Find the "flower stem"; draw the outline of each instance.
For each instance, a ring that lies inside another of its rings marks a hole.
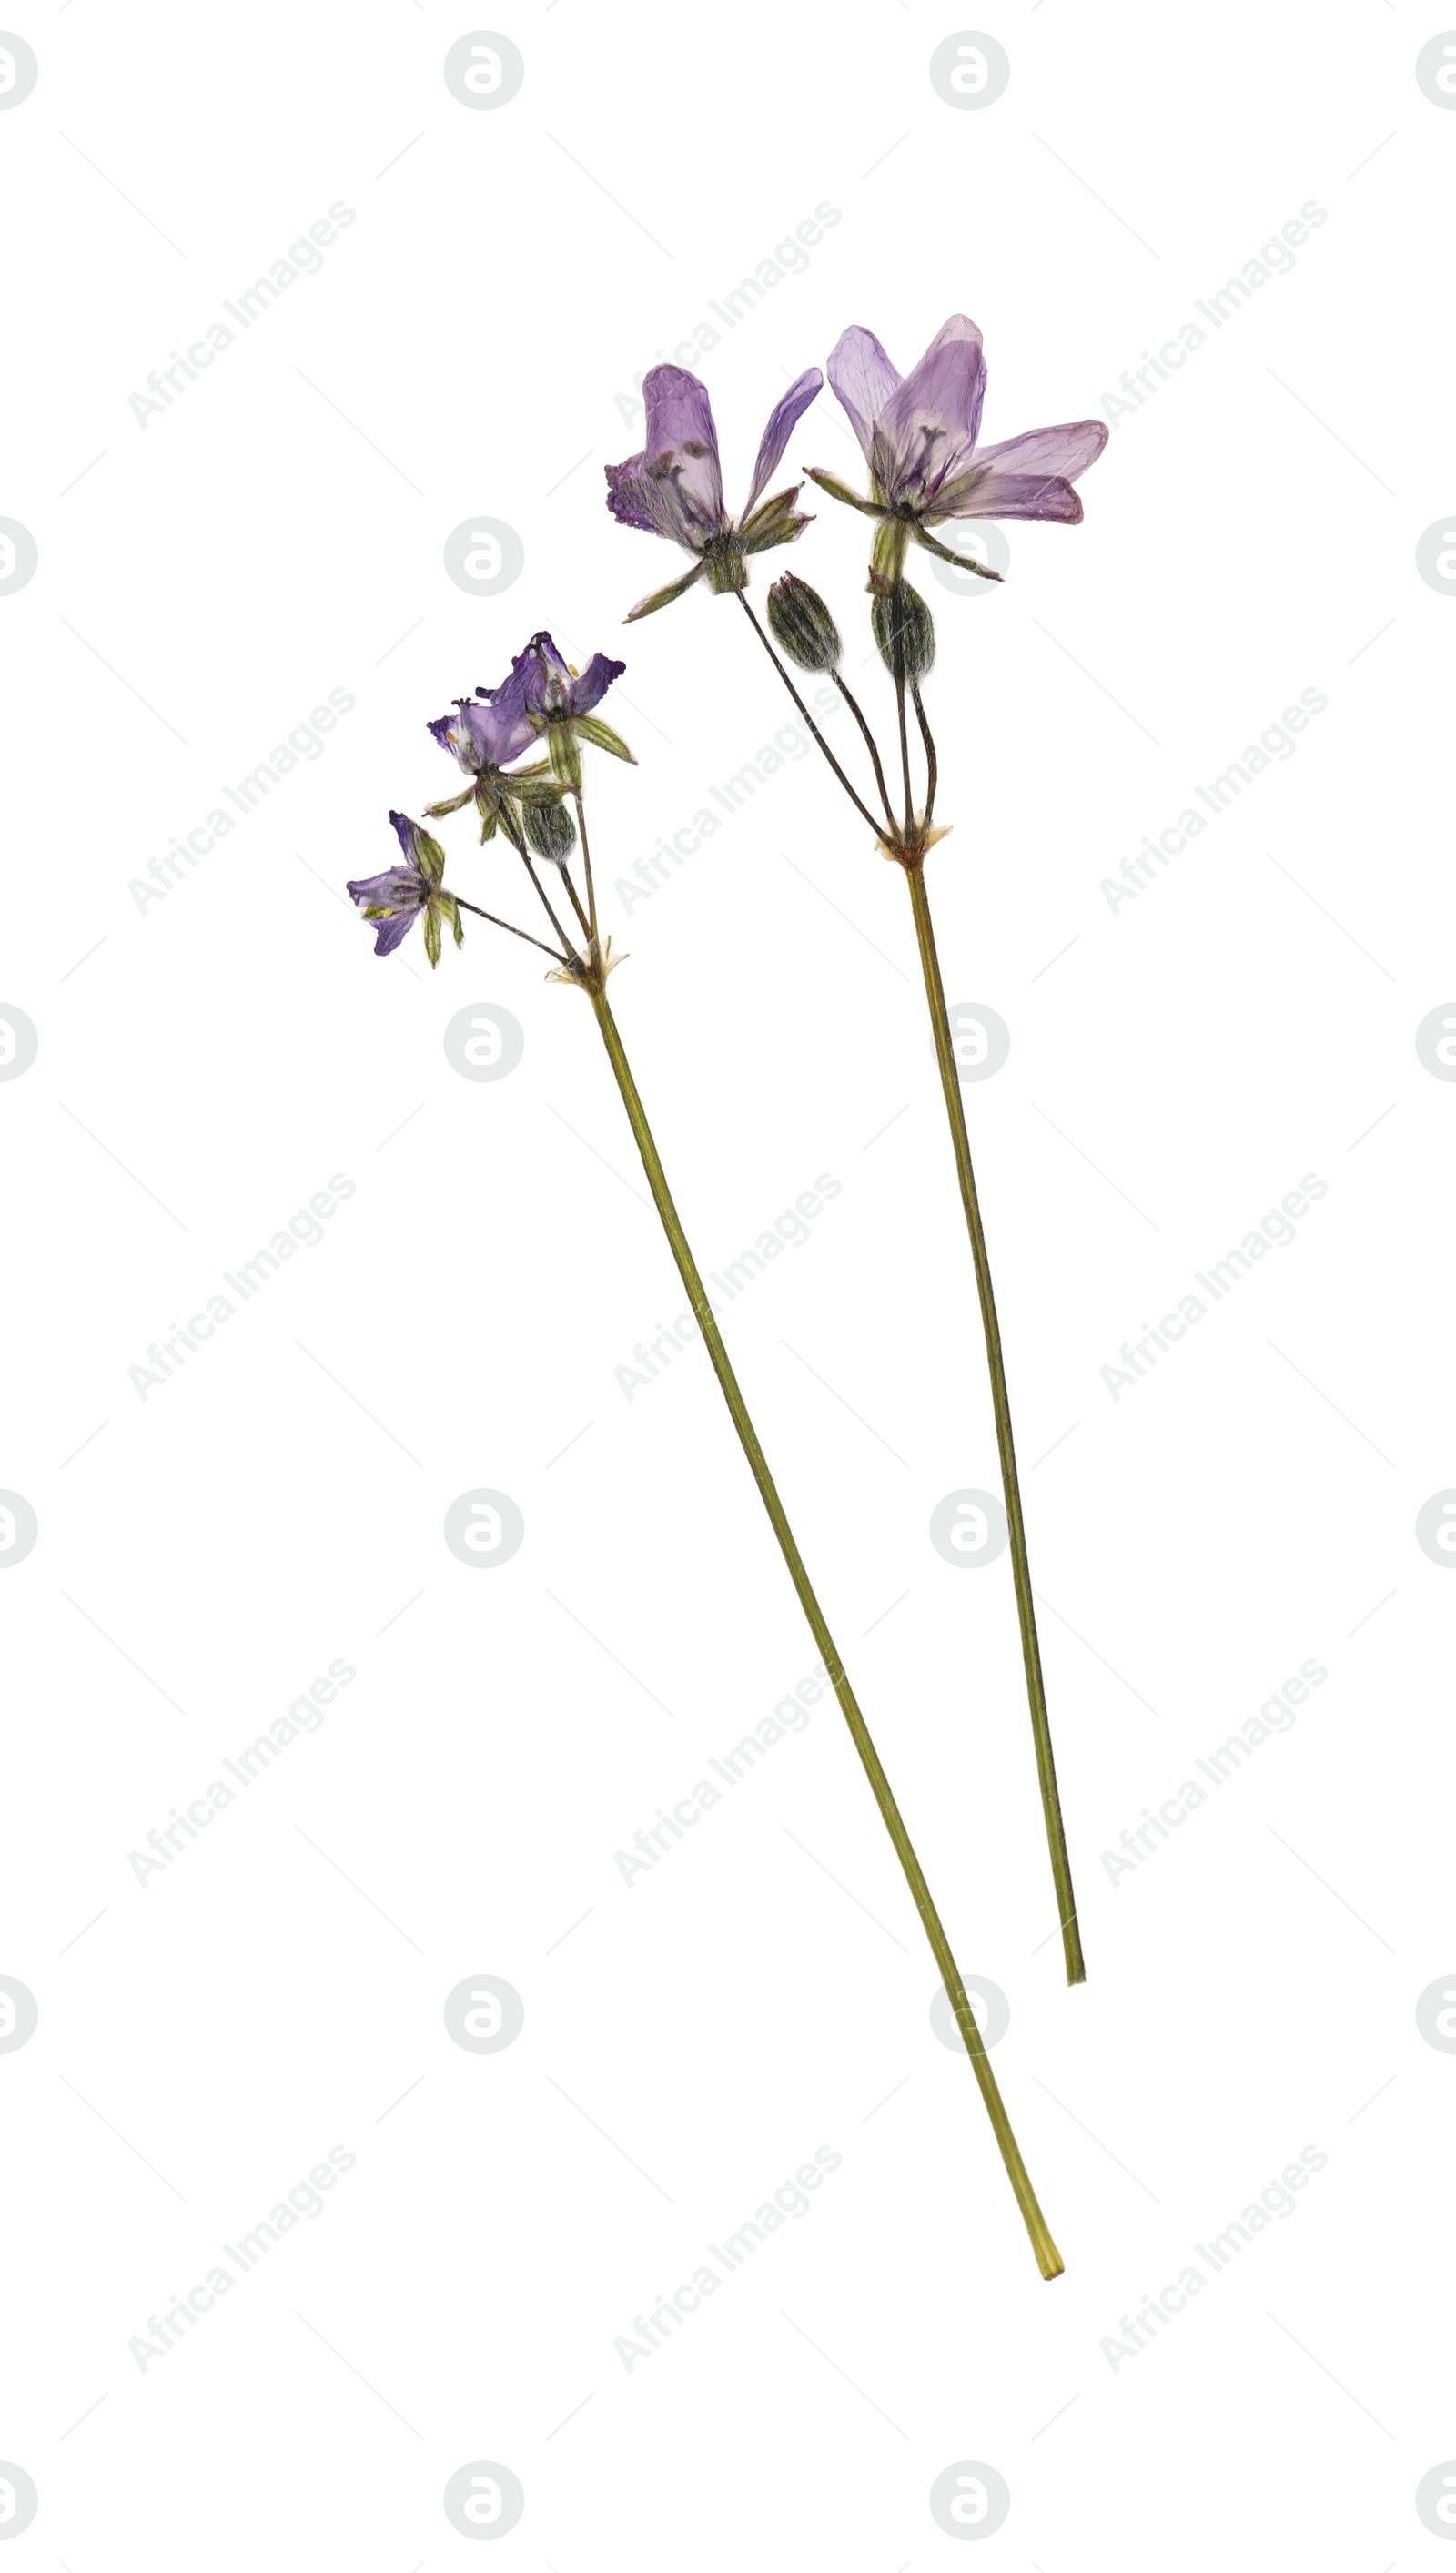
[[[587,987],[652,1195],[718,1381],[792,1580],[904,1872],[939,1969],[1044,2278],[1059,2276],[1065,2266],[1041,2210],[1008,2118],[964,1984],[909,1835],[804,1564],[725,1347],[709,1298],[686,1239],[604,989],[598,980]]]
[[[736,592],[744,610],[785,684],[791,697],[832,770],[877,838],[881,838],[880,827],[830,748],[764,628],[760,623],[744,592]]]
[[[963,1101],[923,869],[923,859],[906,868],[944,1096],[950,1122],[961,1193],[973,1255],[991,1379],[997,1437],[1009,1527],[1017,1602],[1041,1794],[1064,1943],[1067,1979],[1070,1986],[1087,1979],[1052,1745],[1001,1336]]]

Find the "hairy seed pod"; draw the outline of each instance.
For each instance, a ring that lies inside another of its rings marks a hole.
[[[923,597],[909,584],[902,581],[889,591],[878,592],[872,597],[871,618],[875,640],[886,666],[895,673],[897,641],[903,654],[903,671],[908,680],[919,680],[929,672],[935,660],[935,636],[932,615]]]
[[[842,640],[829,606],[811,585],[789,571],[772,584],[767,595],[767,619],[774,637],[789,659],[805,671],[820,672],[834,668],[842,657]]]

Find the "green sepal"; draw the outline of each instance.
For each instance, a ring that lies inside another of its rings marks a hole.
[[[457,949],[463,946],[463,930],[456,898],[450,894],[441,892],[436,898],[436,906],[441,916],[451,927]]]
[[[704,555],[704,566],[710,591],[715,595],[731,594],[748,586],[748,575],[744,552],[736,536],[726,532],[714,540]]]
[[[499,803],[494,791],[481,780],[477,782],[474,792],[476,808],[481,818],[480,840],[482,845],[494,835],[499,821]]]
[[[604,722],[594,716],[579,716],[574,719],[574,728],[578,738],[631,764],[637,764],[634,756],[620,735]]]
[[[577,748],[569,723],[554,723],[546,725],[546,746],[551,755],[551,765],[563,786],[568,787],[574,796],[581,793],[581,753]]]
[[[752,555],[768,548],[797,541],[807,526],[814,521],[811,513],[788,512],[769,521],[757,532],[742,539],[745,554]]]
[[[700,558],[687,573],[665,587],[644,597],[629,611],[623,622],[636,621],[660,609],[683,595],[700,577],[705,565]]]
[[[426,806],[423,810],[427,818],[439,818],[455,812],[471,801],[476,791],[473,783],[455,796]]]
[[[954,551],[930,535],[919,521],[914,521],[913,531],[917,541],[934,555],[955,565],[959,568],[998,582],[1005,576],[973,556]]]
[[[891,588],[877,590],[872,597],[872,629],[885,666],[895,676],[897,644],[900,652],[900,670],[904,677],[915,682],[927,675],[935,661],[934,623],[927,603],[909,583],[902,581]]]
[[[557,802],[568,789],[559,778],[546,773],[545,762],[532,772],[500,773],[499,782],[500,789],[523,808]]]
[[[887,586],[893,589],[902,580],[910,533],[910,522],[902,516],[890,516],[883,519],[877,528],[872,548],[869,586],[874,590]]]
[[[431,969],[436,967],[439,959],[441,944],[440,920],[436,903],[432,901],[426,908],[423,926],[424,950]]]
[[[433,886],[438,885],[442,879],[444,864],[444,852],[439,843],[421,829],[417,834],[421,868]]]
[[[771,521],[779,517],[792,514],[802,483],[796,483],[775,493],[760,503],[738,528],[738,536],[749,550],[749,540]]]
[[[852,490],[836,476],[823,468],[805,468],[809,478],[828,494],[866,514],[876,517],[884,516],[882,505]]]
[[[365,920],[376,920],[391,916],[389,906],[372,904],[364,907],[363,916]]]

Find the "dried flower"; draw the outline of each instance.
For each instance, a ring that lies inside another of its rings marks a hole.
[[[818,368],[804,372],[775,406],[762,435],[745,510],[736,521],[729,518],[725,507],[716,429],[705,385],[685,370],[666,365],[653,368],[643,381],[647,439],[642,453],[606,468],[609,507],[618,522],[669,538],[696,558],[689,573],[636,603],[626,621],[649,614],[683,594],[704,572],[717,595],[747,586],[746,556],[770,546],[794,541],[810,521],[793,507],[801,487],[798,482],[760,501],[760,494],[777,468],[795,425],[820,391],[824,380]]]

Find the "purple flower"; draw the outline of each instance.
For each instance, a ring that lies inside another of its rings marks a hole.
[[[609,508],[620,523],[669,538],[695,557],[693,568],[679,580],[637,602],[626,621],[631,621],[679,597],[704,571],[717,594],[747,586],[745,556],[771,545],[794,541],[810,520],[793,508],[800,486],[797,482],[761,502],[761,494],[777,468],[795,425],[823,386],[821,371],[812,368],[797,379],[773,410],[761,438],[747,501],[738,520],[729,519],[725,506],[716,429],[705,385],[684,369],[663,365],[650,370],[642,383],[647,417],[644,451],[606,469]]]
[[[809,468],[819,485],[882,520],[905,522],[896,532],[900,562],[909,532],[936,554],[948,554],[924,530],[948,518],[1039,518],[1077,524],[1084,506],[1073,485],[1102,451],[1109,431],[1096,420],[1034,430],[992,446],[978,446],[987,376],[980,329],[964,315],[948,320],[908,378],[902,378],[874,334],[857,325],[844,332],[827,363],[830,382],[853,426],[871,473],[871,498],[867,501],[820,468]],[[893,544],[880,568],[898,576]]]
[[[417,916],[423,915],[426,954],[432,968],[439,961],[441,920],[449,921],[457,946],[462,944],[463,932],[454,898],[442,889],[443,853],[438,844],[406,815],[392,810],[388,816],[399,840],[401,861],[372,878],[350,881],[346,889],[369,922],[376,924],[375,955],[389,955],[399,946]]]
[[[532,744],[536,732],[526,705],[533,667],[530,652],[514,657],[510,676],[496,688],[477,687],[474,699],[456,700],[456,714],[429,721],[427,728],[440,747],[450,750],[466,773],[475,777],[484,769],[502,767]]]
[[[542,630],[534,635],[512,668],[525,668],[525,702],[530,714],[544,722],[567,721],[593,714],[611,684],[625,672],[625,662],[612,660],[598,652],[579,674],[563,658],[549,633]]]

